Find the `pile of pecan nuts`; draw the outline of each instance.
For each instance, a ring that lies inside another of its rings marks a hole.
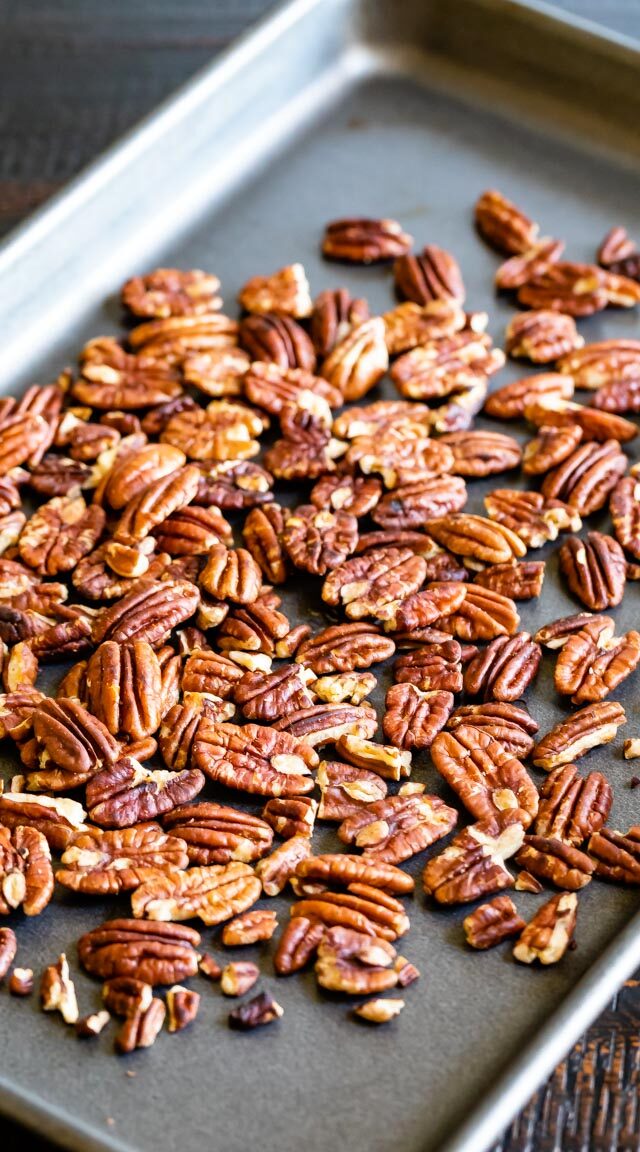
[[[640,258],[621,228],[611,231],[592,266],[561,260],[564,246],[493,190],[475,204],[477,231],[504,258],[495,285],[521,306],[506,330],[505,354],[545,368],[489,393],[489,380],[506,362],[487,334],[487,314],[466,311],[464,280],[454,256],[433,245],[411,255],[412,240],[395,220],[343,219],[327,226],[322,247],[326,259],[365,264],[392,260],[398,304],[379,317],[342,288],[312,296],[301,264],[249,280],[240,292],[241,320],[224,315],[215,275],[162,268],[127,282],[122,290],[126,335],[92,339],[55,383],[0,401],[0,733],[15,765],[0,797],[0,915],[41,915],[58,889],[128,901],[77,943],[80,965],[103,983],[103,1009],[81,1016],[66,954],[40,974],[41,1004],[90,1037],[119,1016],[116,1046],[121,1053],[151,1045],[165,1022],[176,1032],[195,1019],[201,995],[183,983],[202,973],[230,996],[245,996],[261,975],[254,960],[219,961],[186,920],[221,926],[220,948],[256,945],[278,935],[272,964],[280,977],[314,964],[319,987],[357,997],[355,1014],[377,1024],[398,1015],[404,1000],[380,994],[408,987],[420,974],[396,946],[407,930],[414,878],[401,866],[429,848],[422,881],[430,904],[475,905],[462,922],[469,946],[484,949],[513,936],[516,961],[555,964],[573,943],[578,893],[594,877],[631,885],[640,881],[640,826],[623,833],[606,827],[613,796],[605,773],[580,771],[575,763],[590,749],[614,739],[626,713],[610,695],[640,662],[640,632],[616,635],[612,610],[640,571],[640,481],[623,448],[638,432],[626,414],[640,412],[640,340],[622,339],[586,344],[575,319],[640,303]],[[530,634],[519,630],[518,602],[540,595],[546,563],[529,554],[561,536],[559,569],[581,609]],[[554,661],[556,691],[575,708],[544,736],[522,699],[538,674],[545,650]],[[33,991],[33,971],[15,966],[17,935],[0,927],[0,973],[16,996]],[[264,990],[231,1011],[231,1026],[251,1029],[281,1017],[282,1007]],[[533,432],[524,448],[509,434],[472,428],[479,411],[497,420],[525,420]],[[475,477],[507,477],[485,499],[485,516],[463,511]],[[505,890],[538,891],[556,890],[526,923]],[[313,853],[315,821],[334,824],[342,851]],[[292,626],[277,590],[286,586],[292,606],[304,586],[308,619]],[[392,673],[382,715],[368,702],[384,664]],[[399,397],[359,404],[388,372]],[[61,671],[55,695],[44,695],[38,681],[47,663]],[[589,530],[588,517],[609,506],[612,534]],[[429,764],[447,782],[443,800],[421,780]],[[292,893],[284,924],[262,898]],[[518,468],[531,487],[513,485]]]

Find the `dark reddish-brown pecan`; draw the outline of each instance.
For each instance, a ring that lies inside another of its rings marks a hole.
[[[592,530],[583,541],[577,536],[570,536],[559,550],[559,565],[570,591],[590,610],[599,611],[615,606],[622,601],[626,580],[626,561],[621,546],[611,537]]]
[[[115,600],[134,592],[138,586],[137,576],[144,575],[146,580],[160,579],[167,571],[172,558],[167,554],[153,555],[154,541],[149,537],[134,548],[117,544],[110,540],[101,545],[79,562],[71,576],[71,582],[76,590],[88,600]],[[124,576],[114,570],[114,566],[128,573]]]
[[[274,363],[256,360],[250,366],[244,377],[243,384],[244,394],[252,404],[274,416],[280,416],[287,406],[317,408],[319,413],[325,411],[326,416],[330,419],[330,409],[339,407],[344,403],[342,392],[322,377],[305,370],[297,368],[283,368]]]
[[[231,1011],[228,1018],[229,1026],[233,1029],[244,1031],[251,1030],[256,1027],[267,1025],[277,1020],[283,1016],[285,1010],[279,1005],[268,992],[262,992]]]
[[[442,690],[454,693],[462,691],[461,647],[456,640],[448,639],[440,642],[422,644],[418,648],[397,660],[394,665],[394,677],[400,684],[407,683],[414,685],[422,691]]]
[[[457,812],[436,796],[416,795],[409,796],[391,796],[368,805],[342,822],[338,830],[339,838],[345,843],[365,850],[364,857],[369,861],[382,861],[392,864],[397,864],[414,856],[449,833],[457,822]]]
[[[185,382],[192,385],[200,392],[210,397],[218,398],[241,395],[244,375],[250,366],[250,357],[238,347],[219,347],[186,355],[182,367]]]
[[[252,724],[241,727],[213,722],[205,718],[200,726],[193,748],[193,761],[210,779],[245,792],[270,796],[295,796],[312,791],[314,782],[310,769],[318,765],[318,757],[311,746],[287,732]]]
[[[22,825],[30,826],[42,833],[52,849],[61,851],[65,848],[77,831],[83,828],[86,814],[81,804],[69,798],[56,796],[35,795],[14,791],[5,791],[0,797],[0,825],[13,830]]]
[[[583,517],[603,508],[609,494],[626,470],[629,461],[616,440],[609,440],[604,443],[588,442],[579,445],[556,467],[545,476],[542,486],[542,492],[546,499],[561,499],[577,510]]]
[[[389,260],[402,256],[409,251],[414,239],[403,231],[401,225],[393,219],[347,218],[334,221],[326,226],[322,243],[322,252],[327,259],[365,264]]]
[[[360,399],[369,392],[387,371],[389,364],[389,357],[386,340],[385,324],[381,317],[372,317],[353,328],[334,346],[322,365],[322,374],[342,395],[345,401],[352,402]]]
[[[326,931],[324,924],[302,916],[298,916],[291,919],[285,928],[278,944],[274,958],[274,967],[277,975],[284,976],[300,971],[309,964],[316,954],[318,946]]]
[[[89,659],[86,669],[86,697],[88,706],[93,715],[103,722],[112,735],[138,740],[153,734],[159,727],[162,717],[162,675],[159,661],[152,647],[145,640],[137,640],[130,644],[118,644],[113,641],[103,642]]]
[[[140,353],[140,359],[144,365],[180,368],[186,356],[191,353],[222,347],[233,347],[237,345],[238,327],[237,322],[220,313],[209,311],[200,315],[173,316],[136,325],[128,334],[128,343],[133,350]]]
[[[619,380],[637,379],[640,372],[640,341],[632,338],[619,337],[614,339],[588,344],[562,358],[558,365],[559,371],[573,377],[577,388],[595,390]]]
[[[279,315],[288,315],[298,318],[308,317],[312,310],[312,304],[307,277],[303,266],[298,263],[285,266],[269,276],[257,275],[248,280],[241,289],[238,295],[238,300],[244,311],[255,314],[272,313]]]
[[[463,556],[471,567],[483,567],[487,564],[505,563],[515,558],[522,558],[526,553],[526,546],[521,538],[509,528],[500,523],[475,514],[460,512],[429,521],[426,526],[430,535],[442,546],[456,555]]]
[[[619,638],[614,636],[615,624],[609,616],[594,616],[587,620],[582,628],[569,636],[560,651],[554,674],[555,689],[562,695],[571,695],[573,704],[581,705],[604,699],[610,692],[627,678],[640,662],[640,633],[632,630]]]
[[[525,767],[492,736],[471,724],[461,724],[454,732],[442,731],[434,741],[431,748],[431,756],[435,767],[460,798],[464,805],[477,820],[489,819],[504,811],[518,811],[518,818],[522,824],[528,826],[536,816],[538,808],[538,792]]]
[[[199,993],[178,985],[175,985],[167,991],[166,1002],[168,1017],[168,1032],[174,1033],[183,1029],[191,1024],[196,1017],[199,1009],[200,999]]]
[[[321,798],[318,810],[318,819],[339,822],[360,811],[365,806],[386,796],[387,786],[384,780],[376,773],[337,761],[321,761],[317,775],[317,783],[321,791]]]
[[[382,620],[385,631],[408,633],[419,632],[433,624],[438,624],[458,610],[466,597],[466,584],[458,581],[431,582],[424,590],[412,594],[400,601],[385,605],[379,609],[378,618]]]
[[[601,442],[612,440],[622,443],[632,440],[637,434],[637,427],[633,422],[611,412],[592,406],[588,407],[554,396],[546,396],[528,403],[525,408],[525,419],[538,427],[554,426],[559,427],[578,425],[581,429],[585,441],[595,440]]]
[[[11,470],[24,464],[34,456],[46,450],[51,441],[51,430],[49,424],[40,414],[16,413],[0,419],[0,474],[6,476]]]
[[[28,756],[28,790],[63,791],[83,785],[102,768],[113,764],[119,755],[119,745],[100,720],[91,715],[76,699],[44,699],[39,703],[33,717],[34,749],[27,754],[27,745],[23,746],[22,757]]]
[[[153,529],[158,548],[172,556],[206,555],[212,546],[218,543],[232,545],[233,537],[230,524],[214,506],[207,507],[188,506],[174,512]]]
[[[352,891],[354,885],[380,890],[397,896],[411,893],[414,888],[414,879],[395,866],[382,862],[368,861],[361,857],[342,853],[329,853],[317,856],[310,856],[301,861],[296,870],[297,877],[303,880],[346,886]],[[397,906],[402,910],[402,905]]]
[[[578,510],[559,500],[547,499],[539,492],[510,489],[496,489],[485,496],[485,505],[490,519],[502,525],[520,537],[527,547],[538,548],[551,540],[555,540],[560,532],[567,530],[577,531],[583,526]]]
[[[313,704],[313,696],[307,685],[307,678],[303,669],[298,665],[285,664],[266,676],[260,671],[246,671],[234,690],[234,700],[246,719],[267,723],[277,719],[293,711],[309,707]]]
[[[606,822],[611,808],[613,796],[611,787],[605,776],[598,772],[593,772],[581,779],[574,764],[567,764],[552,771],[541,786],[539,811],[534,826],[535,835],[553,838],[579,847],[590,836],[600,831]]]
[[[85,934],[78,942],[78,953],[81,964],[91,974],[107,981],[117,977],[133,977],[150,985],[173,984],[197,974],[198,966],[197,948],[200,943],[200,933],[184,925],[153,923],[132,919],[116,919],[107,922]]]
[[[454,706],[454,693],[440,690],[424,691],[412,683],[400,683],[393,686],[388,690],[385,701],[385,711],[383,719],[383,731],[386,738],[396,747],[407,750],[420,749],[430,747],[436,735],[445,725]]]
[[[358,525],[356,517],[342,511],[319,510],[314,504],[301,505],[284,515],[284,523],[281,535],[281,542],[289,558],[294,566],[315,575],[324,575],[341,563],[353,552],[358,534]]]
[[[194,798],[204,786],[204,776],[196,769],[186,769],[176,772],[146,768],[132,756],[123,756],[117,763],[97,774],[88,784],[86,801],[91,820],[103,828],[125,828],[146,820],[151,820]]]
[[[574,393],[574,384],[572,376],[551,372],[526,377],[509,383],[491,393],[485,402],[484,411],[489,416],[505,420],[523,418],[526,406],[543,397],[551,396],[570,400]]]
[[[184,842],[190,863],[196,865],[224,864],[234,860],[250,863],[264,856],[271,848],[273,836],[272,829],[264,820],[221,804],[206,801],[190,805],[183,805],[166,814],[163,823],[173,837],[177,837]]]
[[[539,428],[537,436],[525,445],[523,453],[523,473],[530,475],[542,475],[555,468],[570,456],[581,441],[583,436],[582,429],[576,425],[569,425],[565,427],[544,426]]]
[[[105,831],[98,828],[90,828],[76,835],[66,849],[62,857],[62,867],[56,874],[57,881],[70,889],[94,895],[115,894],[135,888],[158,870],[185,869],[189,862],[185,847],[181,840],[166,835],[157,824],[147,823],[123,830]]]
[[[271,314],[246,316],[240,323],[239,338],[240,345],[254,361],[267,361],[276,364],[280,369],[297,368],[313,373],[316,362],[316,355],[310,338],[300,324],[290,317]]]
[[[454,557],[443,550],[425,533],[421,531],[385,529],[361,534],[356,547],[356,554],[360,554],[374,549],[392,547],[403,547],[410,548],[415,554],[423,556],[430,570],[430,564],[437,565],[458,566],[458,570],[462,571]],[[464,578],[464,573],[460,576],[453,576],[454,580]],[[438,575],[433,575],[431,579],[437,579]]]
[[[0,930],[0,982],[4,979],[12,965],[17,951],[17,938],[13,929],[3,926]]]
[[[446,475],[429,475],[415,481],[402,484],[383,496],[372,512],[372,519],[383,528],[393,528],[403,530],[410,530],[422,527],[427,521],[459,511],[464,507],[467,499],[467,491],[465,482],[461,477]]]
[[[165,764],[171,769],[181,771],[190,765],[191,752],[202,720],[207,717],[213,721],[228,719],[235,710],[233,706],[222,702],[217,696],[199,692],[185,692],[182,702],[171,707],[164,717],[159,734],[159,749]]]
[[[152,998],[147,1008],[137,1010],[131,1015],[125,1018],[115,1040],[115,1049],[121,1054],[128,1054],[138,1049],[145,1049],[151,1047],[162,1029],[166,1014],[166,1004],[159,998]]]
[[[273,798],[267,802],[263,811],[263,817],[274,831],[282,838],[286,840],[298,835],[312,837],[318,805],[316,800],[306,796],[292,798],[280,797]]]
[[[347,927],[336,926],[327,929],[318,946],[315,974],[319,985],[327,990],[352,995],[362,995],[381,992],[396,986],[399,978],[393,965],[397,952],[386,940]]]
[[[526,252],[536,243],[539,232],[539,225],[526,216],[519,208],[496,190],[488,190],[479,197],[474,209],[476,226],[482,237],[496,250],[506,255],[520,255]]]
[[[270,854],[259,861],[256,867],[256,874],[259,878],[265,895],[272,896],[276,895],[283,891],[289,881],[293,878],[299,862],[311,854],[311,840],[308,835],[296,834],[274,849]]]
[[[545,561],[527,561],[515,562],[490,566],[474,576],[474,582],[484,588],[494,591],[515,601],[532,599],[538,597],[541,593],[545,572]]]
[[[577,898],[574,892],[563,892],[553,897],[539,909],[533,918],[526,926],[513,950],[514,958],[520,962],[530,964],[536,960],[545,966],[560,961],[573,942],[577,911]]]
[[[547,309],[574,317],[589,316],[607,307],[609,296],[607,276],[596,265],[582,264],[566,261],[556,261],[547,266],[545,270],[532,277],[518,289],[518,302],[532,309]]]
[[[468,641],[491,640],[497,636],[512,635],[516,633],[520,619],[514,601],[509,597],[487,588],[476,585],[467,585],[465,598],[457,612],[443,620],[440,626],[442,630],[455,636],[460,640]]]
[[[152,985],[133,976],[116,976],[105,981],[102,988],[102,997],[106,1007],[111,1013],[122,1018],[127,1018],[147,1009],[151,1003],[153,992]]]
[[[292,918],[302,917],[319,920],[327,927],[342,926],[359,931],[370,937],[377,936],[392,942],[409,929],[409,920],[400,901],[379,887],[363,882],[354,882],[347,885],[346,891],[332,892],[325,888],[312,886],[311,891],[291,907]],[[389,864],[369,862],[368,869],[371,873],[395,867]],[[347,860],[358,860],[364,869],[366,862],[362,857],[343,857]],[[307,882],[302,882],[303,889]]]
[[[635,475],[620,478],[611,494],[609,507],[616,538],[619,544],[636,559],[640,559],[640,483]]]
[[[370,705],[364,704],[357,707],[349,704],[331,704],[317,704],[291,713],[280,718],[273,726],[276,731],[289,733],[310,747],[321,747],[328,743],[335,743],[340,737],[352,735],[367,738],[373,735],[377,729],[378,724],[376,712]]]
[[[480,950],[493,947],[510,937],[520,935],[526,923],[520,916],[510,896],[504,895],[495,898],[491,901],[478,907],[464,918],[463,927],[466,941],[472,948]]]
[[[290,625],[286,616],[278,610],[280,603],[280,598],[272,592],[264,591],[253,603],[235,607],[225,618],[217,633],[218,646],[224,651],[246,651],[274,654],[277,642],[284,639],[290,631]]]
[[[467,317],[460,303],[450,297],[445,299],[435,299],[424,303],[404,302],[383,314],[388,351],[392,357],[431,340],[448,338],[467,327]],[[483,332],[486,325],[476,321],[477,325],[473,330],[479,335]]]
[[[196,648],[185,662],[182,674],[181,687],[183,692],[196,693],[207,693],[225,700],[232,696],[236,685],[241,681],[245,673],[239,665],[224,655]]]
[[[101,610],[95,620],[93,634],[94,643],[99,644],[106,640],[112,640],[120,644],[142,639],[154,646],[161,644],[168,638],[172,629],[191,617],[196,610],[199,600],[199,590],[189,581],[164,581],[140,580],[133,589],[114,605]]]
[[[603,268],[609,268],[617,262],[625,260],[636,253],[635,243],[630,239],[625,229],[621,226],[614,226],[609,231],[599,246],[597,254],[597,261]]]
[[[532,756],[533,765],[548,771],[576,760],[592,748],[608,743],[615,739],[618,728],[627,721],[623,706],[616,702],[598,702],[586,706],[560,722],[536,744]]]
[[[31,826],[18,826],[12,831],[0,825],[0,915],[7,915],[20,908],[26,916],[38,916],[48,904],[53,894],[54,882],[49,845],[43,834]]]
[[[336,473],[322,478],[315,484],[310,494],[311,503],[320,509],[325,509],[335,512],[341,511],[359,518],[365,516],[375,508],[382,494],[382,482],[372,477],[344,475]]]
[[[126,281],[121,290],[121,298],[124,306],[134,317],[163,319],[172,316],[195,315],[217,310],[222,306],[222,299],[216,295],[221,285],[217,277],[197,269],[185,271],[168,268],[159,268],[144,276],[136,276]]]
[[[531,279],[539,277],[545,273],[550,265],[558,261],[564,250],[565,245],[563,241],[550,238],[542,238],[525,251],[511,257],[498,268],[495,275],[495,283],[498,291],[516,291]]]
[[[287,575],[287,566],[281,540],[284,523],[284,511],[278,503],[268,503],[261,507],[253,508],[246,518],[242,531],[243,538],[247,549],[259,567],[264,577],[272,584],[283,584]]]
[[[519,466],[522,456],[522,451],[519,444],[511,437],[501,433],[483,431],[450,432],[440,438],[440,443],[444,443],[453,451],[454,460],[452,471],[460,476],[482,477],[499,473]]]
[[[54,576],[59,573],[71,571],[81,559],[92,551],[104,529],[106,517],[103,509],[95,505],[87,507],[81,495],[55,497],[39,508],[23,528],[18,545],[19,555],[23,561],[40,574]]]
[[[349,560],[334,569],[325,579],[322,592],[323,600],[332,605],[343,604],[347,617],[354,619],[377,615],[382,607],[403,599],[420,588],[426,573],[426,561],[408,549],[377,549]]]
[[[511,637],[496,637],[484,650],[480,652],[466,665],[464,673],[464,689],[469,696],[481,696],[485,701],[492,700],[511,702],[518,700],[536,676],[542,657],[541,647],[532,640],[529,633],[523,632]]]
[[[550,882],[557,887],[572,891],[579,890],[590,882],[595,866],[589,856],[578,848],[561,840],[534,835],[526,835],[523,846],[515,856],[516,863],[538,879]]]
[[[521,313],[514,317],[507,326],[505,337],[505,347],[508,355],[514,358],[527,359],[536,364],[549,364],[584,344],[584,338],[578,333],[573,317],[556,311],[539,309]]]
[[[113,509],[121,510],[150,486],[171,475],[185,465],[186,457],[181,450],[168,444],[146,444],[133,449],[122,450],[122,445],[112,467],[107,474],[100,490],[101,499]]]
[[[595,874],[601,878],[624,884],[640,884],[640,827],[634,826],[625,834],[613,830],[603,829],[594,833],[589,839],[588,850],[595,863]]]
[[[633,377],[610,381],[595,393],[591,402],[592,406],[603,413],[611,413],[615,414],[630,413],[637,414],[640,410],[640,377]]]
[[[212,546],[208,552],[207,563],[200,576],[200,584],[211,597],[223,601],[227,600],[237,604],[248,604],[256,600],[260,594],[262,583],[262,575],[259,567],[250,552],[244,549],[229,549],[223,544],[219,543]]]
[[[475,727],[485,732],[500,744],[506,751],[522,760],[526,758],[533,748],[535,735],[539,727],[524,706],[500,702],[459,706],[452,714],[447,722],[446,728],[453,731],[462,725]]]
[[[81,352],[81,375],[72,385],[71,394],[76,401],[102,411],[112,410],[135,411],[160,405],[181,395],[182,389],[178,375],[174,368],[135,354],[126,353],[118,342],[108,337],[100,337],[89,342]]]
[[[159,872],[135,889],[130,900],[134,917],[163,921],[180,921],[197,917],[208,925],[215,925],[252,906],[261,895],[261,885],[252,868],[243,862],[233,861],[227,864],[193,867],[187,871]]]
[[[423,305],[433,300],[445,300],[452,299],[463,304],[465,297],[465,290],[461,272],[455,257],[447,251],[435,245],[426,245],[419,255],[403,255],[394,263],[394,277],[396,290],[400,298]]]
[[[326,357],[337,343],[341,341],[353,327],[369,318],[369,309],[366,300],[359,298],[351,298],[347,290],[343,288],[332,291],[325,291],[319,294],[314,303],[310,326],[311,337],[318,356],[322,358]]]
[[[515,880],[503,862],[516,853],[524,840],[524,829],[517,819],[517,812],[503,812],[495,817],[472,824],[457,833],[450,845],[428,862],[423,872],[423,886],[426,893],[442,904],[455,904],[468,902],[512,886]]]
[[[271,499],[270,491],[273,486],[273,477],[266,469],[252,461],[242,460],[231,460],[215,464],[200,465],[200,479],[198,491],[194,503],[206,507],[213,506],[222,510],[239,510],[252,507],[267,502]]]

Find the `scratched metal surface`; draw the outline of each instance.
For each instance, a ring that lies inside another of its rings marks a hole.
[[[2,999],[0,1030],[12,1080],[49,1109],[61,1109],[60,1128],[50,1112],[44,1129],[73,1143],[67,1124],[84,1125],[73,1146],[170,1147],[179,1131],[183,1148],[194,1149],[213,1132],[223,1132],[225,1150],[259,1141],[263,1147],[289,1149],[298,1144],[303,1115],[306,1143],[315,1151],[346,1142],[353,1148],[434,1148],[522,1049],[523,1043],[554,1010],[636,907],[635,894],[594,884],[580,897],[579,947],[556,971],[530,973],[511,964],[507,951],[473,958],[462,947],[460,910],[434,913],[415,898],[411,931],[402,948],[424,971],[424,982],[406,996],[410,1004],[398,1026],[373,1036],[347,1022],[343,1002],[320,1002],[310,977],[279,983],[265,977],[286,1008],[280,1028],[250,1040],[226,1032],[226,1004],[206,987],[202,1017],[190,1036],[167,1038],[134,1061],[135,1079],[110,1054],[110,1038],[81,1050],[56,1022],[41,1019],[36,1007]],[[468,219],[475,194],[489,182],[505,188],[553,233],[565,236],[575,258],[591,258],[595,242],[614,219],[637,229],[637,175],[620,169],[612,182],[610,162],[553,138],[553,132],[527,131],[510,121],[505,108],[486,109],[482,86],[458,100],[450,83],[435,88],[404,78],[383,76],[357,84],[271,167],[176,245],[157,243],[152,258],[211,267],[221,276],[228,302],[248,275],[295,258],[304,260],[315,291],[340,283],[368,296],[373,310],[387,308],[391,299],[388,270],[348,270],[321,263],[316,244],[325,220],[349,210],[397,215],[421,242],[434,239],[454,249],[462,264],[472,307],[490,307],[494,335],[499,339],[510,311],[492,298],[490,284],[496,260],[475,238]],[[637,1081],[637,1049],[626,1039],[612,1040],[608,1017],[591,1036],[582,1055],[574,1054],[509,1134],[505,1147],[522,1149],[530,1139],[554,1140],[563,1115],[563,1147],[582,1147],[589,1130],[595,1146],[637,1146],[637,1118],[622,1106]],[[19,925],[23,953],[38,968],[114,907],[64,896],[36,923]],[[625,827],[638,813],[618,741],[615,747],[589,756],[589,766],[605,766],[617,788],[613,823]],[[111,304],[68,324],[58,355],[37,365],[42,379],[66,361],[84,336],[116,328]],[[551,548],[549,571],[541,603],[523,607],[524,628],[572,607],[557,581]],[[547,666],[530,701],[543,729],[559,714]],[[588,339],[638,331],[636,318],[611,314],[583,326]],[[302,590],[289,604],[295,617],[322,610],[316,586]],[[637,621],[637,590],[615,614],[623,628]],[[415,776],[441,791],[426,756],[416,758]],[[639,718],[631,684],[620,695],[634,732]],[[97,1002],[96,986],[79,976],[84,1005]],[[480,511],[486,484],[472,484],[469,508]],[[518,895],[517,902],[529,916],[537,898]],[[633,1005],[633,988],[618,1000]],[[509,367],[500,383],[520,373]]]

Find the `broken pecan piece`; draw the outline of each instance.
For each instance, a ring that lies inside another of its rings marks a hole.
[[[326,931],[325,925],[319,921],[315,921],[302,916],[297,916],[290,920],[280,938],[274,957],[274,967],[277,975],[284,976],[300,971],[315,957],[318,946]]]
[[[123,830],[107,831],[97,828],[90,828],[76,835],[66,849],[62,857],[63,868],[57,871],[56,880],[67,888],[92,895],[116,894],[136,887],[153,876],[157,869],[185,869],[189,862],[184,844],[176,838],[166,835],[157,824],[150,823]]]
[[[322,364],[322,375],[330,384],[339,391],[347,402],[359,400],[369,392],[387,371],[389,363],[384,321],[381,317],[373,317],[364,321],[349,331],[333,348]]]
[[[583,541],[576,536],[569,536],[559,550],[559,566],[570,590],[588,609],[598,611],[615,606],[622,601],[626,580],[626,561],[622,549],[616,540],[599,532],[591,531]]]
[[[327,929],[318,946],[315,974],[319,985],[327,990],[355,995],[384,991],[397,985],[398,975],[393,965],[397,952],[386,940],[370,936],[347,927],[337,926]]]
[[[204,717],[193,746],[193,763],[212,780],[249,793],[271,796],[296,796],[312,791],[314,783],[310,770],[318,765],[318,756],[309,744],[284,731],[252,724],[241,727],[211,721]]]
[[[417,794],[410,796],[391,796],[368,805],[342,822],[338,830],[338,836],[345,843],[364,849],[365,859],[397,864],[411,858],[449,833],[457,822],[457,812],[436,796]]]
[[[301,264],[295,263],[286,266],[271,275],[251,277],[243,286],[238,295],[238,302],[246,312],[254,314],[272,313],[276,315],[288,315],[298,319],[310,316],[313,307],[308,282],[304,268]]]
[[[527,359],[536,364],[550,364],[584,344],[584,338],[578,333],[573,316],[549,309],[540,308],[533,311],[527,311],[519,314],[510,321],[505,334],[505,348],[508,355],[514,358]]]
[[[365,806],[372,802],[385,797],[387,793],[387,783],[376,773],[337,761],[321,761],[317,775],[317,782],[321,791],[321,798],[318,810],[318,819],[339,822],[358,812]]]
[[[590,882],[595,866],[590,857],[576,847],[563,841],[536,835],[526,835],[523,846],[516,855],[515,859],[517,864],[539,879],[549,881],[557,887],[572,891],[579,890]]]
[[[414,239],[403,231],[401,226],[397,221],[390,219],[347,218],[334,221],[326,226],[322,243],[322,253],[328,259],[353,263],[368,264],[392,259],[402,256],[409,251]]]
[[[403,255],[394,263],[394,277],[397,294],[402,299],[424,305],[435,300],[454,300],[463,304],[465,297],[465,290],[461,272],[455,257],[447,251],[435,245],[426,245],[419,255]]]
[[[251,1030],[256,1027],[270,1024],[283,1016],[285,1010],[267,993],[263,991],[250,1000],[242,1004],[229,1013],[229,1026],[234,1029],[244,1031]]]
[[[280,894],[295,874],[299,863],[311,854],[311,839],[306,835],[296,834],[274,849],[270,854],[259,861],[256,867],[256,875],[259,879],[265,895],[272,896]]]
[[[521,846],[524,838],[524,829],[517,819],[518,812],[504,812],[495,817],[467,826],[456,835],[450,845],[439,854],[428,861],[423,874],[423,884],[425,892],[441,904],[465,903],[514,885],[513,877],[506,867],[504,861],[515,854]]]
[[[19,825],[12,831],[0,825],[0,915],[7,915],[20,908],[26,916],[38,916],[50,901],[53,894],[54,880],[49,846],[43,834],[33,827]]]
[[[521,632],[512,637],[496,637],[489,645],[470,660],[464,670],[464,689],[471,696],[482,696],[485,701],[494,700],[512,702],[520,698],[537,674],[542,656],[541,647],[531,639],[529,632]]]
[[[510,896],[503,895],[481,905],[464,918],[463,927],[466,941],[473,949],[482,950],[493,947],[512,936],[520,935],[526,923],[520,916]]]
[[[194,867],[185,872],[158,873],[134,890],[131,900],[134,917],[155,921],[180,921],[198,917],[207,925],[218,924],[245,910],[255,903],[261,894],[261,884],[251,867],[243,862],[233,861],[225,865],[215,865]]]
[[[399,683],[391,687],[386,694],[383,722],[383,731],[386,738],[396,747],[410,751],[430,747],[436,735],[445,725],[454,706],[454,697],[452,692],[439,690],[424,691],[412,683]]]
[[[243,946],[271,939],[277,927],[277,917],[274,911],[266,909],[260,909],[246,912],[235,917],[225,925],[222,931],[222,942],[226,947]]]
[[[146,768],[131,755],[121,757],[117,762],[94,776],[88,783],[86,800],[91,820],[103,828],[126,828],[146,820],[152,820],[193,798],[201,791],[205,781],[201,772],[196,769],[186,769],[176,772]]]
[[[17,951],[17,938],[13,929],[6,927],[0,927],[0,982],[4,979],[12,965]]]
[[[538,809],[538,792],[525,767],[488,733],[470,724],[462,723],[453,732],[445,731],[436,736],[431,748],[431,758],[436,769],[460,798],[467,809],[476,819],[487,820],[505,812],[515,812],[521,824],[528,826],[536,816]]]
[[[539,909],[531,921],[527,924],[513,950],[514,958],[520,962],[530,964],[537,960],[544,965],[556,963],[563,957],[573,940],[577,911],[577,897],[574,892],[563,892],[553,897]]]
[[[532,761],[535,766],[548,771],[561,765],[568,764],[579,758],[592,748],[608,743],[615,739],[618,727],[627,722],[623,706],[616,702],[597,702],[581,709],[560,722],[536,744],[532,754]]]
[[[225,966],[221,972],[220,988],[223,995],[237,997],[243,995],[253,987],[260,975],[260,971],[257,965],[249,961],[236,961]]]

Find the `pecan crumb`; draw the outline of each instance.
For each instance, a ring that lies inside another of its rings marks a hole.
[[[81,1038],[89,1038],[98,1036],[107,1025],[111,1018],[110,1013],[106,1010],[102,1010],[78,1019],[75,1024],[76,1035]]]
[[[9,991],[13,996],[24,997],[31,995],[34,987],[34,974],[32,969],[17,967],[13,969],[9,981]]]
[[[59,1011],[66,1024],[76,1024],[79,1014],[74,984],[70,976],[68,962],[63,952],[56,963],[45,968],[41,979],[40,992],[42,1009],[46,1012]]]
[[[394,999],[376,998],[362,1004],[353,1009],[353,1015],[375,1025],[386,1023],[398,1016],[405,1006],[405,1001],[399,998]]]

